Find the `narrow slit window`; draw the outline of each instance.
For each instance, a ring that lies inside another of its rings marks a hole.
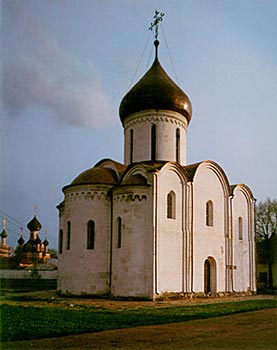
[[[121,217],[118,217],[117,220],[117,248],[121,248],[122,244],[122,221]]]
[[[213,203],[210,199],[206,204],[206,225],[209,226],[213,226]]]
[[[133,147],[134,141],[133,137],[134,139],[134,133],[132,128],[130,131],[130,163],[133,163]]]
[[[238,232],[239,240],[243,240],[243,221],[241,217],[239,217],[238,220]]]
[[[176,217],[176,196],[174,192],[172,190],[167,196],[167,218],[171,219],[175,219]]]
[[[69,220],[67,223],[67,240],[66,249],[69,250],[70,250],[71,240],[71,223]]]
[[[66,249],[68,250],[70,249],[71,233],[71,223],[69,220],[67,223],[66,238]]]
[[[87,225],[87,249],[92,250],[95,248],[95,225],[94,221],[90,220]]]
[[[176,162],[180,162],[180,130],[178,127],[176,130]]]
[[[157,138],[156,131],[156,126],[154,123],[151,128],[151,159],[152,161],[156,160],[156,136]]]
[[[61,228],[59,231],[59,254],[62,254],[63,248],[63,231]]]

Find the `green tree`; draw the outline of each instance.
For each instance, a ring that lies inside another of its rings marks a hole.
[[[277,200],[270,200],[269,198],[264,202],[260,202],[256,207],[256,240],[260,248],[260,253],[263,257],[264,261],[268,266],[268,284],[269,288],[273,288],[273,280],[272,267],[274,259],[274,250],[273,239],[277,234]]]
[[[51,258],[57,258],[57,254],[58,256],[57,251],[57,250],[53,248],[49,248],[48,252],[50,253]]]

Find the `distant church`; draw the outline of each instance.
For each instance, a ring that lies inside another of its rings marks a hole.
[[[59,266],[58,289],[62,294],[85,295],[111,295],[117,297],[129,297],[146,298],[152,300],[165,295],[184,295],[194,293],[212,295],[223,293],[256,291],[255,264],[254,217],[255,200],[250,189],[244,184],[230,185],[226,174],[218,164],[210,160],[188,165],[186,161],[186,134],[192,115],[192,107],[189,98],[169,77],[158,60],[158,41],[156,35],[155,46],[155,58],[151,67],[132,89],[122,99],[119,112],[124,131],[124,164],[105,158],[78,176],[68,185],[63,188],[64,201],[58,205],[59,215]]]
[[[14,250],[12,246],[8,246],[7,244],[7,240],[8,234],[6,230],[6,219],[4,219],[3,222],[3,227],[2,231],[0,235],[1,236],[0,251],[0,266],[2,266],[2,258],[7,259],[5,258],[9,258],[14,255]]]
[[[42,226],[38,220],[36,216],[36,208],[33,219],[26,225],[30,233],[29,239],[26,243],[22,236],[22,231],[18,241],[18,245],[16,249],[16,254],[18,261],[20,267],[33,266],[33,265],[42,264],[46,263],[49,258],[50,260],[50,255],[48,249],[49,243],[47,239],[42,242],[39,236],[39,231],[41,230]]]
[[[8,234],[6,230],[6,219],[3,220],[3,229],[0,235],[1,236],[0,253],[0,268],[22,268],[41,265],[46,263],[49,258],[50,260],[50,254],[48,250],[49,243],[46,237],[42,242],[39,236],[39,232],[42,227],[36,216],[36,205],[33,219],[26,225],[29,230],[29,239],[26,243],[23,237],[23,228],[21,228],[21,232],[20,237],[17,242],[18,244],[15,250],[12,246],[8,246],[6,241],[7,241]]]

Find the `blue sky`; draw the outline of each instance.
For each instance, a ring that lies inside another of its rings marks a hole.
[[[7,222],[8,244],[14,245],[19,236],[21,223],[24,227],[24,239],[29,238],[26,225],[33,216],[33,206],[37,204],[37,216],[42,224],[41,239],[47,229],[50,246],[57,247],[58,215],[56,205],[63,200],[62,187],[70,183],[77,175],[103,158],[111,158],[123,163],[123,131],[118,114],[120,101],[127,91],[145,72],[153,61],[153,34],[147,31],[156,9],[166,13],[160,31],[159,59],[166,71],[189,96],[193,107],[193,117],[188,129],[188,164],[208,159],[218,162],[225,171],[231,184],[244,183],[250,187],[258,201],[277,197],[277,126],[276,103],[277,79],[277,2],[273,0],[175,0],[169,1],[136,0],[1,0],[1,106],[0,145],[0,219],[6,213],[18,222]]]

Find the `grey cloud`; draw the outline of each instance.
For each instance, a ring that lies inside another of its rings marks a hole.
[[[18,35],[22,41],[15,47],[11,49],[7,38],[4,43],[7,47],[2,61],[1,94],[3,107],[9,117],[18,117],[23,113],[35,106],[42,106],[46,108],[54,119],[62,125],[68,125],[100,128],[113,119],[113,107],[109,97],[102,88],[100,75],[96,68],[91,63],[89,72],[84,72],[82,63],[61,47],[53,37],[36,22],[28,8],[22,6],[18,3],[12,3],[6,16],[9,23],[14,28],[13,39]]]
[[[19,62],[19,63],[6,65],[2,73],[2,100],[4,108],[10,117],[18,117],[27,110],[35,106],[43,106],[49,109],[53,118],[63,125],[70,125],[92,127],[98,128],[103,126],[112,118],[112,108],[109,102],[109,97],[103,92],[96,78],[95,82],[92,77],[82,84],[79,81],[60,79],[47,73],[47,71],[43,72],[39,71],[38,67],[32,66]]]

